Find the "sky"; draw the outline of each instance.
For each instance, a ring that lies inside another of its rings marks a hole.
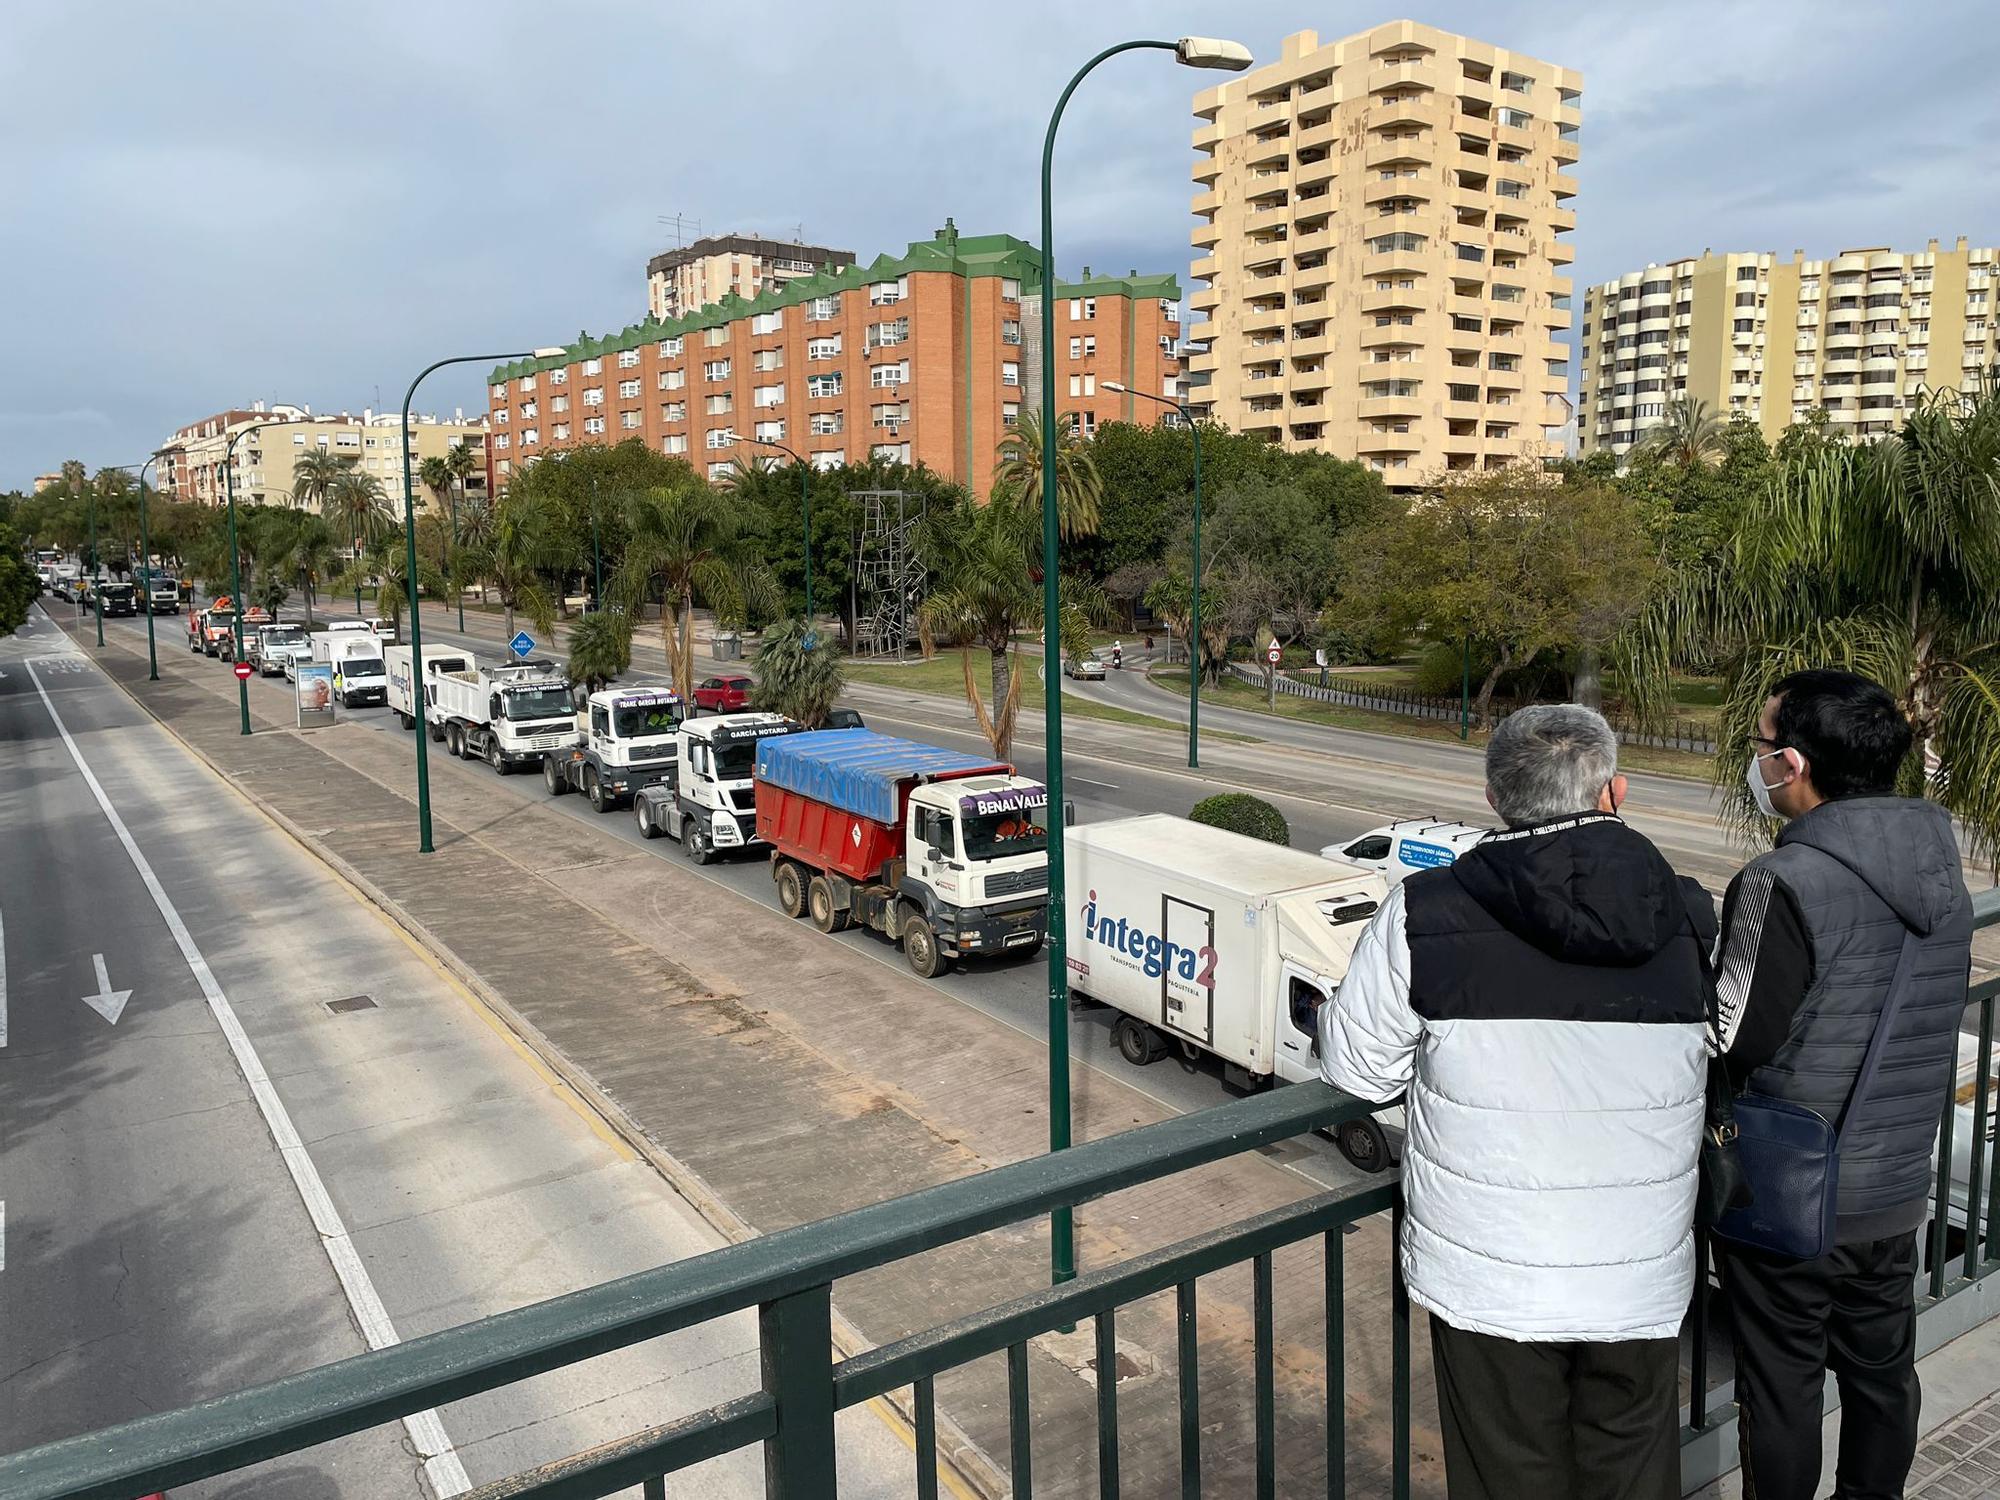
[[[952,217],[962,232],[1036,236],[1038,158],[1048,112],[1071,71],[1112,41],[1224,29],[1265,62],[1299,29],[1331,41],[1400,13],[1272,0],[1213,3],[839,3],[549,5],[546,0],[295,0],[295,4],[67,0],[0,7],[0,493],[77,456],[91,467],[139,461],[181,424],[260,399],[355,411],[398,406],[406,384],[431,360],[561,343],[644,317],[646,259],[675,243],[674,214],[704,232],[793,236],[873,256],[898,253]],[[1705,248],[1829,254],[1851,246],[2000,241],[2000,176],[1990,166],[2000,123],[2000,42],[1988,4],[1935,0],[1917,23],[1880,1],[1589,6],[1443,0],[1406,15],[1582,72],[1584,88],[1574,278],[1582,286]],[[1187,281],[1193,92],[1219,79],[1143,51],[1108,62],[1074,96],[1057,146],[1056,246],[1061,271],[1172,270]],[[483,411],[483,363],[431,376],[418,409]]]

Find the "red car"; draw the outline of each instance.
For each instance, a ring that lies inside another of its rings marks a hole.
[[[741,711],[747,708],[752,681],[746,676],[719,676],[705,679],[694,688],[692,695],[693,706],[697,712],[724,713]]]

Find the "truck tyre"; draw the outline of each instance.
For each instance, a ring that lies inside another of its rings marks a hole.
[[[949,964],[940,951],[934,929],[922,915],[913,914],[905,918],[902,934],[906,959],[913,973],[922,978],[929,979],[937,977],[948,970]]]
[[[464,746],[461,733],[457,726],[448,726],[445,731],[445,745],[447,754],[453,758],[464,758]]]
[[[634,813],[636,825],[642,837],[649,840],[657,838],[661,831],[655,820],[645,799],[640,798],[634,800]]]
[[[787,917],[796,919],[805,913],[805,895],[799,868],[795,863],[787,860],[779,862],[774,873],[778,904]]]
[[[616,801],[615,795],[606,795],[601,777],[595,769],[587,768],[585,772],[585,792],[593,811],[600,815],[608,813],[614,809]]]
[[[1113,1042],[1126,1061],[1136,1066],[1144,1066],[1154,1063],[1166,1055],[1167,1049],[1165,1039],[1151,1026],[1128,1015],[1120,1018],[1113,1028]]]
[[[814,875],[809,883],[806,894],[809,917],[814,927],[824,933],[836,933],[846,929],[850,924],[850,912],[837,908],[830,882],[822,875]]]
[[[432,743],[441,743],[445,737],[443,727],[433,721],[426,719],[423,727]]]
[[[714,856],[708,840],[706,829],[696,823],[688,823],[683,836],[684,847],[690,860],[698,866],[707,866]]]
[[[569,790],[567,779],[560,769],[554,756],[545,756],[543,762],[543,779],[549,796],[560,796]]]
[[[1371,1173],[1381,1172],[1391,1164],[1387,1137],[1379,1123],[1370,1116],[1345,1122],[1338,1127],[1335,1136],[1335,1144],[1343,1156],[1357,1169]]]
[[[496,773],[503,776],[510,774],[511,767],[502,755],[497,738],[493,738],[488,741],[485,758],[487,762]]]

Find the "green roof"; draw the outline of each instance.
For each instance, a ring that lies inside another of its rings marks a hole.
[[[1039,293],[1042,282],[1040,251],[1035,247],[1011,235],[962,236],[949,223],[931,240],[910,243],[904,257],[879,256],[872,264],[841,267],[802,277],[750,300],[731,295],[678,319],[647,319],[616,332],[593,337],[584,331],[557,356],[519,360],[492,369],[487,380],[492,384],[720,326],[754,315],[805,303],[820,297],[921,271],[952,273],[974,278],[999,277],[1020,280],[1024,293]],[[1056,297],[1111,296],[1180,300],[1180,287],[1174,274],[1093,276],[1087,270],[1083,280],[1056,283]]]

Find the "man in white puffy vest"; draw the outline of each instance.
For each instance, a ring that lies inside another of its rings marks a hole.
[[[1694,1278],[1692,1227],[1706,1068],[1704,958],[1716,933],[1712,901],[1616,815],[1627,793],[1614,734],[1599,713],[1567,704],[1522,709],[1500,723],[1486,750],[1487,798],[1506,825],[1448,867],[1416,874],[1391,892],[1357,945],[1348,975],[1318,1023],[1323,1072],[1330,1084],[1370,1101],[1406,1095],[1405,1220],[1399,1256],[1411,1299],[1428,1311],[1451,1500],[1676,1500],[1679,1487],[1678,1335]]]

